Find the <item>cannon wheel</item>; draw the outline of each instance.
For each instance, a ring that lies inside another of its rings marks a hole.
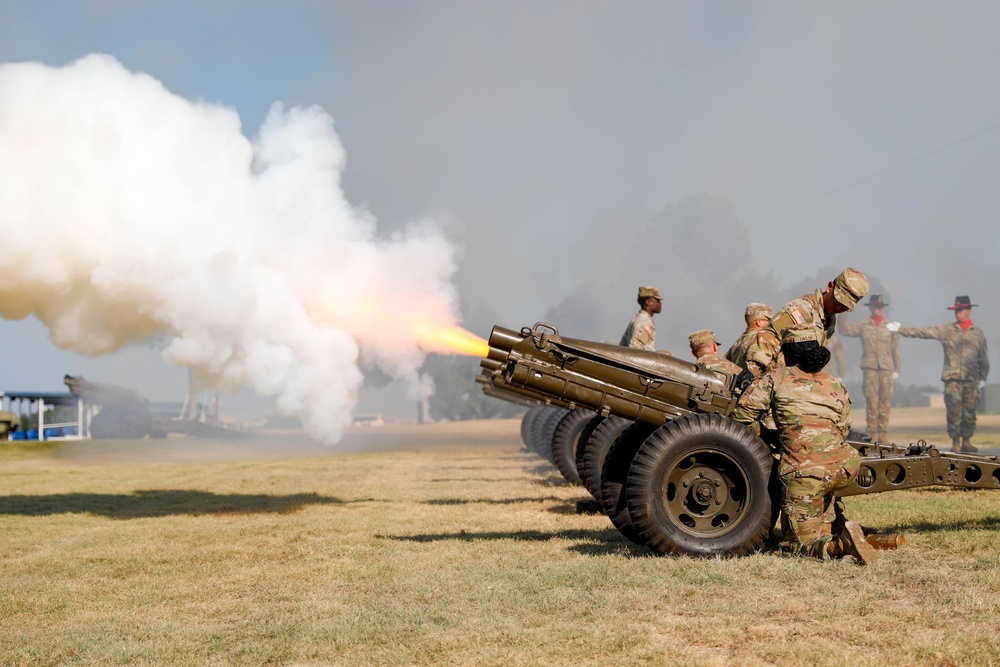
[[[601,478],[601,502],[606,513],[616,528],[628,539],[639,544],[644,544],[633,524],[626,501],[626,484],[630,468],[637,452],[649,435],[659,427],[641,421],[629,424],[614,441],[608,450],[602,467]]]
[[[538,416],[541,411],[545,409],[544,406],[538,405],[530,408],[522,417],[520,432],[522,441],[527,449],[531,451],[531,431],[534,421]]]
[[[769,481],[775,461],[766,445],[746,427],[720,415],[694,414],[679,418],[658,429],[639,447],[627,480],[626,497],[633,526],[646,546],[660,554],[679,553],[700,556],[743,556],[759,550],[768,536],[772,523],[772,499],[769,494]]]
[[[606,418],[597,413],[583,428],[577,441],[575,456],[577,470],[581,478],[581,482],[586,488],[586,481],[585,476],[586,472],[585,465],[586,465],[585,458],[589,442],[595,430]]]
[[[620,416],[609,416],[601,421],[596,427],[588,440],[584,457],[583,477],[584,485],[597,500],[601,502],[601,476],[604,460],[608,451],[622,431],[634,422]]]
[[[555,463],[552,451],[552,443],[556,427],[563,417],[570,412],[564,408],[549,405],[546,409],[533,424],[531,449],[554,465]]]
[[[552,441],[552,456],[557,467],[565,479],[573,485],[582,485],[582,480],[577,468],[575,455],[577,444],[582,432],[595,415],[593,411],[586,409],[577,409],[564,416],[559,422],[555,430]]]

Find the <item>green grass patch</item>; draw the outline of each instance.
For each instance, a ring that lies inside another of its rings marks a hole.
[[[212,443],[203,443],[204,456],[192,456],[190,443],[179,461],[174,443],[85,444],[0,447],[0,665],[778,665],[898,665],[997,664],[1000,608],[1000,492],[933,489],[847,498],[848,515],[864,524],[906,533],[907,545],[871,567],[808,560],[779,550],[728,560],[657,557],[621,537],[606,518],[572,511],[585,492],[564,483],[554,469],[521,449],[516,420],[380,431],[370,437],[397,440],[395,451],[344,453],[336,448],[286,457],[283,438],[245,458],[212,455]]]

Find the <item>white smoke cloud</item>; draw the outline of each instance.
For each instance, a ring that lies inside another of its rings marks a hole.
[[[275,103],[253,143],[242,135],[238,114],[228,108],[176,97],[150,76],[129,72],[110,56],[91,55],[60,69],[33,63],[0,65],[0,230],[5,246],[0,253],[0,316],[11,320],[37,315],[59,347],[96,356],[155,335],[163,337],[166,361],[193,369],[200,379],[226,391],[249,385],[262,395],[275,395],[283,412],[301,415],[308,432],[329,442],[339,439],[363,377],[357,366],[361,356],[422,392],[429,390],[417,371],[425,355],[417,344],[421,327],[455,325],[457,300],[449,281],[455,269],[453,247],[429,220],[385,240],[378,240],[373,217],[348,203],[339,184],[346,157],[330,116],[318,107],[286,109]]]

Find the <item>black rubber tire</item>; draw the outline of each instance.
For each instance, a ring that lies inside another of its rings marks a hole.
[[[581,483],[586,487],[585,472],[585,461],[587,448],[590,440],[595,430],[605,418],[600,415],[596,415],[585,425],[577,440],[575,455],[576,464],[578,473],[581,479]],[[589,488],[587,490],[593,495]]]
[[[563,408],[549,406],[535,423],[532,435],[532,450],[554,465],[555,461],[552,455],[552,442],[555,430],[559,422],[569,411]]]
[[[678,553],[704,557],[745,555],[758,551],[764,543],[773,524],[772,513],[773,501],[768,486],[775,460],[767,446],[745,426],[720,415],[694,414],[676,419],[657,430],[639,448],[628,476],[625,493],[632,524],[645,546],[660,554]]]
[[[538,410],[533,414],[531,419],[527,426],[527,433],[525,441],[528,450],[539,455],[544,456],[538,449],[537,445],[538,439],[538,432],[543,422],[552,415],[553,411],[557,409],[551,406],[540,406]]]
[[[523,416],[520,431],[522,441],[527,449],[531,451],[531,435],[534,422],[546,407],[542,405],[532,406]]]
[[[638,544],[644,544],[633,525],[626,499],[626,483],[634,457],[647,438],[659,427],[644,422],[634,422],[621,432],[609,449],[604,460],[601,477],[601,501],[606,513],[620,533],[628,539]]]
[[[596,426],[586,445],[582,478],[586,489],[600,502],[602,498],[601,489],[601,477],[604,461],[607,453],[619,435],[634,422],[622,417],[613,415],[606,418]]]
[[[565,479],[570,483],[578,486],[583,484],[576,465],[576,454],[577,442],[583,430],[596,414],[590,409],[577,409],[564,416],[559,422],[554,432],[552,443],[552,453],[555,464]]]

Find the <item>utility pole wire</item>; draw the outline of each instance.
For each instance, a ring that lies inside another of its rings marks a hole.
[[[885,168],[879,171],[827,191],[812,195],[772,211],[767,217],[773,216],[812,201],[838,193],[852,188],[901,168],[912,164],[966,142],[1000,127],[1000,121],[964,137],[939,147]]]

